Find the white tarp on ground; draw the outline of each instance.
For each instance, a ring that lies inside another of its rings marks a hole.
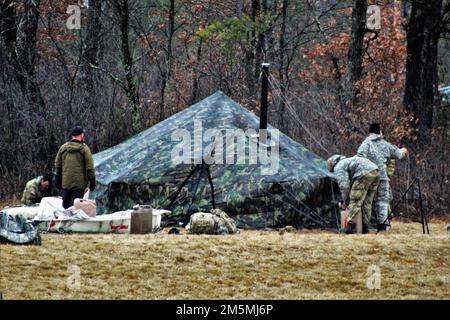
[[[65,210],[62,204],[62,198],[58,197],[44,197],[41,201],[39,206],[39,210],[35,218],[33,219],[40,220],[50,220],[55,219],[55,211],[61,211],[61,212]]]
[[[38,213],[34,219],[39,221],[60,220],[68,220],[75,221],[88,219],[90,218],[83,210],[79,209],[75,209],[73,206],[67,209],[64,209],[62,203],[62,198],[58,197],[46,197],[41,200]]]
[[[89,217],[86,213],[79,209],[77,210],[73,207],[64,210],[61,197],[47,197],[43,198],[39,206],[26,206],[7,208],[1,210],[13,215],[22,214],[29,220],[33,220],[39,225],[39,229],[52,232],[83,232],[106,233],[112,232],[117,233],[130,233],[130,227],[132,209],[93,217]],[[158,217],[158,227],[162,215],[170,212],[169,210],[159,209],[152,209],[153,215]]]
[[[2,211],[13,216],[20,214],[22,214],[27,220],[31,220],[35,218],[39,212],[39,206],[18,206],[16,207],[7,207],[0,210]]]
[[[39,205],[29,206],[23,206],[7,207],[1,210],[2,211],[14,216],[20,214],[22,214],[26,219],[31,220],[35,219],[37,217],[48,219],[55,219],[54,212],[57,211],[63,211],[65,210],[62,205],[62,197],[43,197]]]
[[[128,210],[102,215],[79,221],[65,220],[39,221],[35,220],[38,224],[40,230],[44,230],[49,232],[68,233],[66,232],[81,233],[130,233],[131,221],[131,215],[134,210]],[[170,211],[161,209],[153,209],[153,215],[159,217],[164,213],[170,213]]]
[[[90,218],[86,213],[79,209],[77,210],[72,207],[67,209],[67,210],[63,208],[62,201],[62,197],[43,197],[39,205],[35,206],[21,206],[2,209],[5,212],[11,215],[15,215],[22,214],[26,219],[31,220],[49,221],[50,220],[82,220]]]

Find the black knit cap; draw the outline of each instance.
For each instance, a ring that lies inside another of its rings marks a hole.
[[[53,177],[53,173],[49,172],[50,173],[46,173],[43,177],[44,182],[45,181],[49,181],[51,182]]]
[[[378,123],[371,123],[369,129],[369,133],[380,134],[381,132],[380,124]]]
[[[83,128],[80,126],[74,126],[76,127],[72,128],[71,132],[71,136],[78,136],[85,132]]]

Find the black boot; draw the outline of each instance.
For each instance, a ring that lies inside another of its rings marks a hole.
[[[351,222],[349,222],[347,226],[347,228],[342,229],[341,232],[347,234],[355,234],[356,232],[356,224]]]
[[[387,226],[384,224],[378,224],[377,229],[378,232],[382,232],[387,231]]]
[[[369,234],[369,227],[367,225],[363,225],[362,233],[365,234]]]

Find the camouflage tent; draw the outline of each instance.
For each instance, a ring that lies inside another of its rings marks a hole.
[[[260,145],[257,134],[260,119],[219,91],[211,96],[165,120],[116,146],[94,155],[98,186],[95,193],[99,214],[131,208],[135,204],[149,204],[171,210],[173,214],[163,219],[166,223],[187,222],[191,214],[200,211],[208,211],[215,207],[223,210],[236,220],[239,227],[248,228],[279,227],[291,224],[298,227],[337,227],[336,205],[339,189],[327,170],[325,161],[282,133],[275,140],[276,130],[269,126],[269,140],[262,146],[270,146],[268,155],[279,162],[251,162],[249,156],[252,142]],[[245,140],[236,141],[234,137],[229,138],[226,132],[246,132]],[[218,156],[218,146],[223,148],[223,162],[208,160],[205,155]],[[224,140],[217,136],[206,138],[209,129],[217,129],[224,133]],[[239,146],[245,149],[245,158],[238,151],[228,160],[229,147],[237,151]],[[180,146],[188,147],[183,154],[180,150]],[[186,135],[192,139],[181,139]],[[186,163],[179,163],[180,159]]]

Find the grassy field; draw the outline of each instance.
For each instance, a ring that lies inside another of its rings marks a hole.
[[[396,223],[393,230],[388,234],[348,236],[321,232],[301,232],[280,234],[275,231],[243,231],[240,235],[222,236],[169,235],[166,229],[157,234],[145,235],[68,235],[42,234],[43,246],[22,246],[0,245],[0,287],[5,299],[419,299],[450,299],[450,240],[445,224],[439,223],[430,224],[431,236],[421,235],[421,224]],[[374,275],[370,271],[379,269],[380,273]]]

